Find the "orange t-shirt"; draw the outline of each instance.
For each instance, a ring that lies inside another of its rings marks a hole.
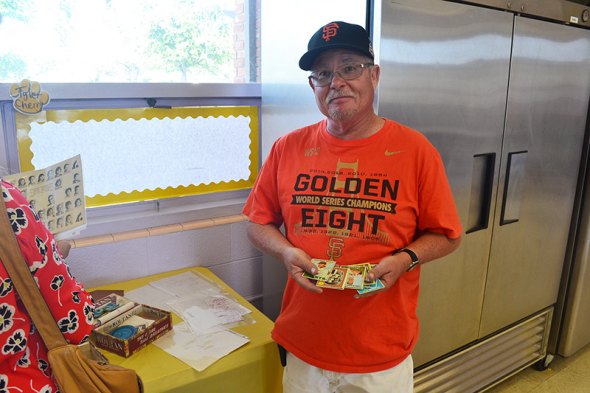
[[[421,233],[429,231],[457,239],[461,233],[461,226],[440,155],[421,133],[387,119],[384,127],[370,137],[358,140],[343,140],[328,134],[325,121],[291,132],[276,141],[261,171],[243,210],[253,223],[285,225],[286,236],[293,245],[304,250],[313,258],[332,259],[341,265],[369,262],[376,263],[393,251],[409,244]],[[340,372],[361,373],[380,371],[395,366],[411,353],[418,336],[417,304],[420,268],[403,275],[389,291],[356,300],[354,290],[325,289],[320,295],[304,290],[289,277],[284,294],[282,308],[272,333],[273,339],[302,360],[319,368]]]

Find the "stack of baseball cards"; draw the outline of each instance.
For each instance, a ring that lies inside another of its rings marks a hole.
[[[337,265],[335,261],[319,259],[312,259],[312,263],[316,264],[317,272],[314,276],[308,273],[303,273],[303,277],[316,281],[316,286],[323,288],[343,290],[346,289],[355,289],[359,295],[362,295],[377,291],[384,288],[383,283],[378,279],[371,281],[366,281],[368,272],[375,266],[369,263],[342,266]]]

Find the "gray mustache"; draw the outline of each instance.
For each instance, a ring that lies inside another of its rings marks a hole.
[[[329,93],[328,96],[327,95],[326,100],[327,103],[336,98],[347,96],[352,97],[356,97],[352,92],[348,91],[336,91]]]

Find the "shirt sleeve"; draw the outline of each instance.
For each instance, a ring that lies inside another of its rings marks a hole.
[[[278,228],[283,222],[283,218],[281,210],[278,192],[278,169],[280,153],[280,139],[273,144],[268,157],[262,167],[248,198],[244,207],[243,212],[248,217],[250,221],[259,224],[275,224]]]
[[[452,239],[461,237],[462,229],[451,188],[449,183],[441,156],[433,146],[429,145],[430,148],[423,151],[424,156],[419,183],[419,210],[418,227],[421,232],[432,232],[442,234]]]
[[[67,341],[74,344],[78,344],[88,338],[93,326],[93,317],[94,307],[92,297],[72,275],[57,247],[57,244],[51,232],[47,229],[21,193],[9,183],[2,182],[3,190],[8,191],[8,199],[6,203],[8,215],[24,258],[57,324]]]

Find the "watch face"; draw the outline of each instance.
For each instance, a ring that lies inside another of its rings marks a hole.
[[[407,272],[411,271],[412,270],[418,266],[419,264],[419,262],[417,261],[412,261],[412,262],[406,271]]]

